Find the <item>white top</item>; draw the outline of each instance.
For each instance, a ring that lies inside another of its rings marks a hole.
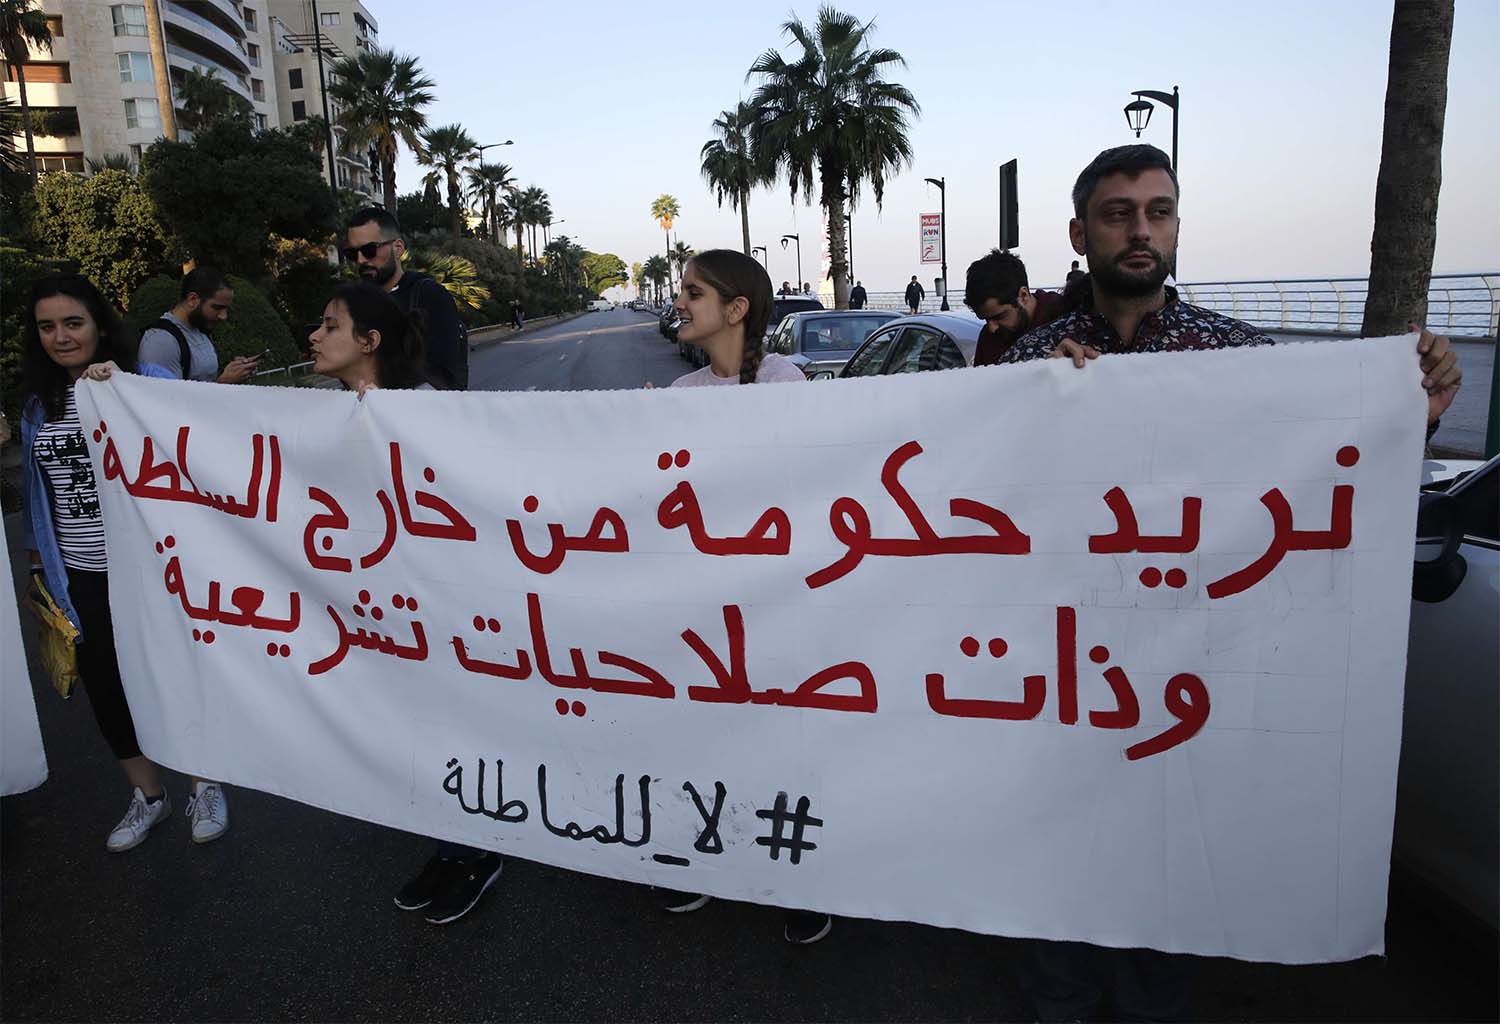
[[[757,372],[755,383],[805,382],[806,378],[800,369],[788,358],[776,353],[767,353],[763,358]],[[725,385],[735,385],[740,383],[739,374],[726,378],[717,376],[709,365],[675,379],[672,387],[687,387]]]
[[[74,390],[71,385],[67,391],[62,416],[39,427],[32,452],[49,485],[55,533],[64,564],[69,568],[106,572],[107,563],[99,497],[88,450],[75,403]]]

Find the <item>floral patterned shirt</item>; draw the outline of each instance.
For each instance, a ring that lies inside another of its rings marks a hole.
[[[1065,338],[1091,346],[1102,354],[1116,354],[1222,348],[1275,344],[1275,340],[1249,324],[1179,300],[1175,289],[1166,287],[1167,305],[1149,314],[1140,322],[1133,341],[1124,341],[1107,319],[1095,312],[1079,310],[1025,334],[1004,355],[1001,361],[1008,363],[1048,357]]]

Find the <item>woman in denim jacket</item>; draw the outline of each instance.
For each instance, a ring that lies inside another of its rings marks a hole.
[[[41,579],[57,604],[80,632],[77,644],[80,675],[98,724],[133,788],[129,809],[108,837],[107,850],[119,853],[137,846],[172,809],[157,766],[140,752],[115,653],[99,495],[74,398],[74,387],[79,378],[106,379],[112,369],[132,370],[148,376],[171,377],[167,370],[148,364],[135,366],[133,337],[91,282],[73,274],[40,279],[30,294],[23,347],[22,394],[23,543],[30,549],[33,580]],[[227,808],[219,785],[195,779],[187,808],[197,843],[217,838],[227,827]]]

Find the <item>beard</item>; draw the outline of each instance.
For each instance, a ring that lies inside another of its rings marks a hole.
[[[1098,255],[1091,248],[1087,252],[1087,262],[1094,284],[1102,293],[1122,298],[1138,298],[1151,295],[1161,288],[1171,271],[1172,259],[1147,245],[1128,249],[1112,259]],[[1152,265],[1144,270],[1129,269],[1122,264],[1126,258],[1147,253],[1152,259]]]
[[[358,272],[361,278],[383,287],[396,274],[397,262],[393,258],[390,262],[381,264],[367,263],[359,265]]]
[[[200,311],[195,309],[189,312],[187,319],[188,324],[195,329],[207,335],[212,334],[217,322],[211,322],[204,317]]]

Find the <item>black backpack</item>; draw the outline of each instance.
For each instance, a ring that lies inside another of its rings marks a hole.
[[[189,379],[191,364],[191,353],[186,337],[177,325],[172,321],[164,317],[154,322],[148,329],[160,329],[165,331],[175,338],[178,344],[182,379]]]

